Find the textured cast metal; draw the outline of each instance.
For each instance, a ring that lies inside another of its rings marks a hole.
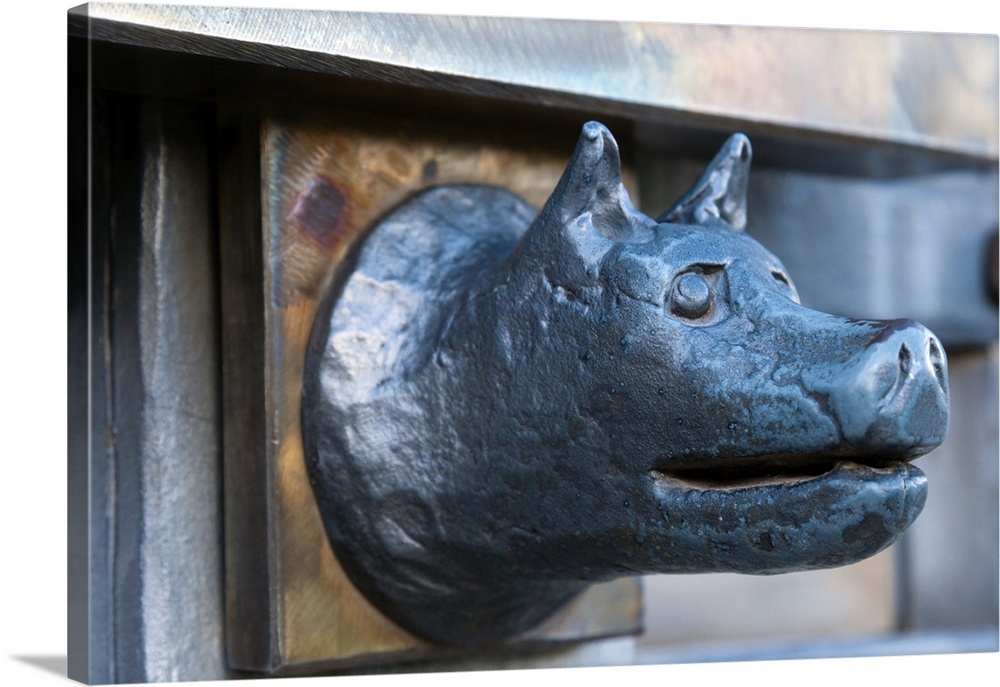
[[[593,582],[643,573],[726,571],[763,574],[831,567],[859,561],[889,546],[916,517],[926,498],[926,480],[909,461],[939,445],[947,431],[949,412],[946,363],[939,341],[917,322],[845,319],[803,308],[781,263],[744,232],[750,145],[743,135],[733,136],[692,189],[656,221],[634,209],[621,182],[618,147],[603,125],[588,122],[561,181],[540,213],[500,187],[452,185],[433,188],[403,204],[376,225],[356,256],[354,271],[340,275],[318,316],[304,372],[303,433],[309,472],[329,538],[346,572],[373,603],[402,626],[433,641],[462,645],[496,642],[536,625]]]

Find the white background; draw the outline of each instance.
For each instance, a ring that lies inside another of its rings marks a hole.
[[[5,4],[0,28],[3,54],[2,109],[0,252],[2,394],[0,398],[0,435],[4,440],[0,473],[0,542],[0,686],[63,684],[66,679],[40,666],[66,654],[66,143],[66,11],[69,5],[47,1]],[[385,0],[354,2],[203,0],[194,4],[547,17],[930,31],[998,33],[996,0],[947,0],[927,3],[829,0],[819,3],[722,0],[614,0],[567,3],[550,0],[421,0],[407,4]],[[644,685],[712,685],[725,680],[738,684],[865,685],[879,683],[917,685],[997,685],[1000,678],[1000,654],[710,665],[376,677],[276,680],[275,684],[314,685],[447,685],[520,683],[541,685],[553,682]]]

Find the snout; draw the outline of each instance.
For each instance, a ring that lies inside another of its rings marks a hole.
[[[924,326],[912,320],[894,320],[885,323],[884,328],[864,350],[847,362],[842,374],[836,376],[828,397],[829,408],[840,426],[844,439],[858,449],[877,451],[891,450],[914,456],[925,453],[940,444],[947,434],[949,419],[947,364],[944,350],[937,338]]]

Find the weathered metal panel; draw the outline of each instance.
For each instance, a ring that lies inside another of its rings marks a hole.
[[[997,37],[916,33],[472,17],[94,3],[87,6],[90,36],[96,39],[290,68],[532,103],[542,106],[617,103],[619,112],[679,123],[721,126],[741,122],[750,134],[764,131],[807,132],[815,138],[846,137],[907,144],[995,159],[997,155]]]
[[[73,623],[70,659],[74,677],[96,683],[210,679],[228,675],[223,654],[220,406],[213,188],[210,154],[212,129],[204,111],[187,104],[107,96],[97,99],[94,112],[94,169],[92,229],[86,239],[91,288],[78,296],[90,299],[90,328],[76,343],[90,351],[89,389],[72,401],[89,414],[91,446],[85,459],[71,454],[72,477],[90,489],[89,534],[77,555],[88,576],[89,621]]]
[[[213,199],[215,185],[211,160],[213,127],[212,112],[183,103],[146,100],[140,112],[143,157],[141,223],[142,251],[139,263],[138,349],[141,353],[141,444],[137,456],[141,463],[141,503],[138,507],[142,524],[138,562],[141,576],[141,639],[145,680],[154,682],[219,678],[227,674],[223,652],[223,557],[219,364],[216,226]]]

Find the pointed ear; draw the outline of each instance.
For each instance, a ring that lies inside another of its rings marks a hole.
[[[707,224],[720,219],[737,230],[745,229],[747,217],[746,212],[746,197],[751,157],[751,147],[749,139],[740,132],[732,135],[708,166],[698,182],[656,220],[660,223]]]
[[[564,227],[574,220],[589,215],[589,222],[597,232],[612,240],[637,240],[635,233],[644,229],[644,225],[653,223],[634,208],[622,183],[620,155],[616,141],[606,127],[594,120],[584,125],[575,150],[559,182],[540,213],[533,227],[543,231]]]

